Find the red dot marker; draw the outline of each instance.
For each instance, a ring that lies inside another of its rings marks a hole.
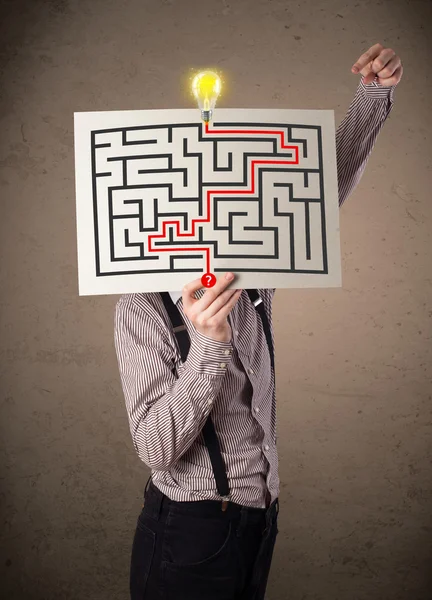
[[[202,276],[201,281],[204,287],[209,288],[213,287],[214,286],[216,282],[216,278],[214,274],[212,273],[207,273]]]

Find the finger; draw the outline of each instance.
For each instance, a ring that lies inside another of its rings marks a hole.
[[[390,48],[385,48],[379,55],[379,56],[374,59],[372,63],[372,71],[377,74],[387,66],[394,57],[396,57],[395,51]]]
[[[373,72],[370,67],[367,72],[362,79],[362,83],[365,84],[369,84],[373,82],[375,80],[376,76],[374,72]]]
[[[393,78],[397,70],[401,65],[401,61],[398,56],[394,56],[385,66],[384,68],[377,72],[377,76],[381,85],[393,85],[388,83],[387,82]]]
[[[369,67],[369,71],[374,79],[376,75],[378,75],[381,71],[385,69],[390,62],[393,57],[397,58],[394,51],[391,49],[384,49],[379,55],[379,56],[374,59]],[[388,71],[386,76],[389,76]]]
[[[220,276],[213,287],[206,290],[205,294],[198,300],[198,304],[196,309],[201,311],[205,311],[225,289],[231,284],[232,284],[235,278],[234,273],[228,272]],[[230,279],[226,278],[231,275]]]
[[[368,84],[375,80],[376,76],[380,80],[377,82],[383,85],[389,85],[387,84],[382,84],[383,80],[387,80],[391,78],[397,69],[401,64],[400,57],[394,56],[381,70],[379,65],[371,64],[368,74],[365,75],[363,79],[363,84]],[[379,71],[375,71],[376,68]]]
[[[386,67],[393,57],[397,58],[394,51],[391,49],[384,49],[379,55],[364,68],[361,72],[364,77],[363,83],[369,83],[373,81],[378,73]]]
[[[224,291],[214,299],[208,307],[203,311],[203,315],[206,320],[220,312],[220,310],[230,299],[238,290],[236,289],[229,289]]]
[[[227,303],[214,315],[222,320],[226,318],[232,310],[235,305],[239,299],[241,295],[242,291],[242,289],[240,289],[235,291],[235,292]]]
[[[372,61],[378,56],[383,49],[383,46],[378,43],[371,47],[364,53],[363,53],[352,67],[352,71],[356,73],[360,72],[363,69]]]
[[[392,77],[385,79],[379,79],[379,83],[384,86],[389,87],[393,85],[397,85],[401,78],[403,73],[403,68],[402,63],[396,70],[394,73]]]
[[[232,273],[225,273],[219,277],[215,285],[210,289],[206,289],[206,293],[198,300],[195,296],[195,292],[204,288],[201,278],[196,279],[184,286],[182,295],[183,305],[186,311],[198,302],[200,303],[199,310],[205,310],[221,292],[224,289],[234,280],[234,276]],[[232,280],[227,280],[225,276],[229,274],[233,276]]]
[[[184,308],[187,310],[195,303],[198,301],[194,296],[195,292],[204,287],[202,283],[201,278],[191,281],[183,287],[182,294],[182,300]]]

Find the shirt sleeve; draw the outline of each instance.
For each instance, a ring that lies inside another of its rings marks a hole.
[[[260,296],[263,301],[266,308],[271,310],[272,302],[276,290],[273,288],[268,288],[264,289],[259,289],[257,290]]]
[[[339,196],[339,207],[341,207],[360,180],[364,171],[377,137],[393,107],[395,86],[385,87],[374,81],[368,84],[364,84],[361,78],[353,100],[344,119],[339,126],[336,133],[336,143],[337,165]],[[270,306],[276,289],[259,289],[258,291],[266,306]]]
[[[198,333],[192,337],[189,354],[177,379],[173,372],[175,352],[167,334],[151,314],[152,306],[145,310],[124,295],[117,303],[115,313],[115,346],[131,434],[135,449],[139,457],[146,465],[155,470],[169,470],[191,446],[203,428],[219,391],[229,362],[232,356],[232,342],[219,342]]]
[[[339,197],[339,207],[341,207],[360,180],[378,135],[390,113],[393,107],[395,86],[387,87],[382,86],[375,81],[369,84],[363,84],[361,78],[357,90],[346,115],[336,131],[336,146],[338,181]]]

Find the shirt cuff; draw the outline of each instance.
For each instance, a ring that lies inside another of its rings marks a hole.
[[[377,78],[369,84],[363,84],[363,77],[360,80],[359,86],[365,93],[368,97],[373,98],[390,98],[391,102],[393,100],[394,91],[397,85],[390,86],[388,87],[380,85],[377,81]]]
[[[218,341],[208,337],[195,330],[194,334],[191,340],[190,348],[187,359],[188,366],[195,371],[200,374],[223,376],[225,373],[231,360],[233,347],[231,341],[227,342]]]

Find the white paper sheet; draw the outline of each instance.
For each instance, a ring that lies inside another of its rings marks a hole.
[[[218,277],[225,271],[235,272],[235,288],[341,287],[341,269],[334,110],[215,109],[213,122],[206,128],[198,109],[75,112],[75,157],[79,295],[90,295],[181,290],[185,284],[209,272]]]

